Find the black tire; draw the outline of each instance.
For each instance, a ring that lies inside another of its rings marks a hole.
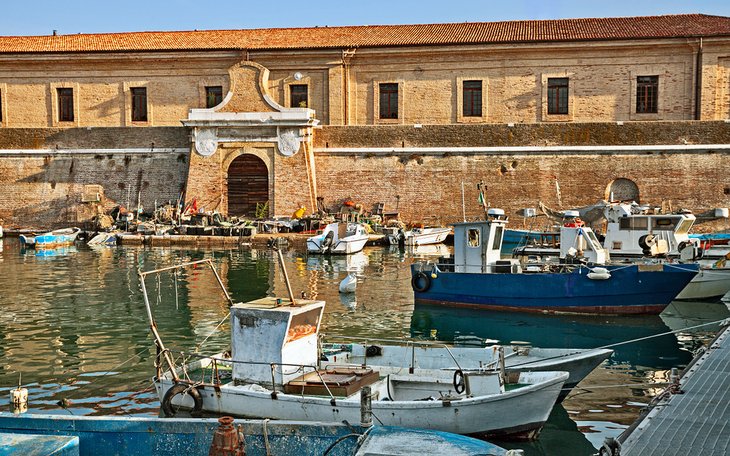
[[[411,283],[413,289],[417,292],[424,292],[430,289],[431,283],[431,277],[427,274],[423,272],[418,272],[413,276]]]
[[[453,383],[454,389],[457,394],[462,394],[465,390],[465,380],[464,375],[462,370],[458,369],[454,372]]]
[[[648,234],[640,237],[638,241],[640,247],[645,250],[649,249],[656,244],[656,239],[654,235],[652,234]]]
[[[179,408],[173,405],[172,402],[173,398],[178,395],[188,395],[193,399],[194,405],[190,413],[193,416],[199,415],[202,410],[202,397],[200,391],[193,386],[181,383],[175,383],[165,394],[161,403],[161,408],[167,417],[172,417],[176,415],[179,409]]]

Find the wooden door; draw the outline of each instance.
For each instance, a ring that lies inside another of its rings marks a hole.
[[[245,154],[233,160],[229,167],[227,180],[228,186],[228,215],[255,217],[257,204],[262,205],[267,204],[269,200],[268,169],[265,163],[255,155]]]

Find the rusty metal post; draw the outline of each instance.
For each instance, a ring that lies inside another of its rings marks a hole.
[[[214,433],[211,446],[209,452],[209,456],[245,456],[245,442],[239,439],[239,433],[233,425],[234,418],[228,416],[224,416],[219,419],[219,427]]]

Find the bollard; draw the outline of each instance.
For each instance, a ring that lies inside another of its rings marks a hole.
[[[228,416],[219,417],[219,428],[215,431],[209,452],[209,456],[245,456],[245,442],[239,439],[239,434],[233,425],[234,418]]]
[[[372,406],[371,402],[372,398],[371,393],[371,386],[364,386],[361,390],[361,403],[360,401],[361,420],[360,425],[363,427],[368,428],[372,426]]]

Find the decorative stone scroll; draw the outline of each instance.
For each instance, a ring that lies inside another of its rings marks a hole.
[[[286,157],[290,157],[298,152],[302,138],[298,128],[280,128],[277,141],[279,152]]]
[[[211,128],[199,127],[194,129],[195,141],[195,148],[198,154],[204,157],[211,157],[216,151],[218,146],[218,142],[217,128]]]

